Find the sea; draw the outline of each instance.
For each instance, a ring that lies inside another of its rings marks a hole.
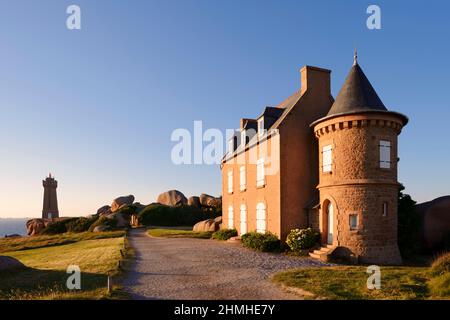
[[[5,237],[5,235],[18,234],[24,236],[28,235],[27,234],[26,223],[30,218],[0,218],[0,237]]]

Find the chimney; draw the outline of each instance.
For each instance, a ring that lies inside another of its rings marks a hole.
[[[331,70],[316,67],[312,66],[305,66],[300,70],[301,74],[301,94],[304,94],[306,91],[319,93],[320,94],[324,94],[331,95],[330,80],[330,76]]]

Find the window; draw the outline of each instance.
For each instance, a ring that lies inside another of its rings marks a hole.
[[[246,144],[247,143],[246,138],[246,130],[242,130],[241,133],[241,145],[244,147]]]
[[[389,169],[391,166],[391,145],[390,141],[380,140],[379,148],[380,158],[380,168],[385,168]]]
[[[234,150],[234,138],[233,138],[229,140],[228,145],[228,150],[229,152],[233,152]]]
[[[231,169],[228,173],[228,193],[233,193],[233,172]]]
[[[358,226],[358,215],[356,214],[351,214],[349,217],[350,230],[356,230]]]
[[[240,235],[247,233],[247,211],[245,203],[240,206]]]
[[[257,161],[257,182],[256,180],[257,187],[263,187],[265,184],[265,176],[264,163],[264,159],[262,158]]]
[[[388,215],[388,202],[383,202],[382,209],[382,216],[385,217]]]
[[[246,171],[245,166],[241,166],[240,169],[240,191],[245,191],[246,189]]]
[[[323,172],[331,172],[332,170],[332,146],[330,145],[326,145],[328,146],[324,146],[322,150],[322,166]]]
[[[256,213],[256,231],[259,233],[265,233],[266,231],[266,208],[264,203],[261,202],[257,204]]]
[[[263,117],[259,119],[258,120],[258,135],[261,136],[264,134],[264,119]]]
[[[231,204],[228,208],[228,228],[230,229],[234,229],[234,216],[233,207]]]

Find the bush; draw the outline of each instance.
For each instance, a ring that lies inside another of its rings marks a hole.
[[[83,217],[72,220],[66,223],[66,226],[67,232],[84,232],[88,231],[91,225],[95,223],[98,219],[99,217],[95,215],[94,217],[88,218]]]
[[[445,274],[437,277],[433,277],[429,282],[428,284],[430,291],[433,296],[446,297],[450,296],[450,272]]]
[[[111,229],[115,229],[117,226],[117,221],[115,218],[111,219],[106,217],[107,216],[103,216],[98,219],[89,227],[89,231],[93,232],[92,231],[96,228],[95,227],[102,225],[105,225],[111,228]]]
[[[434,276],[441,276],[445,274],[450,274],[450,252],[447,252],[437,257],[433,262],[431,266],[431,274]]]
[[[143,209],[138,215],[139,223],[145,226],[192,226],[200,221],[217,217],[217,212],[205,209],[197,208],[190,206],[180,206],[172,207],[154,203],[156,204],[151,204]]]
[[[68,232],[67,228],[67,224],[78,219],[79,218],[68,218],[70,219],[65,219],[51,223],[44,229],[42,233],[48,235],[60,234]]]
[[[264,234],[255,232],[250,232],[242,235],[241,240],[245,247],[253,249],[264,252],[275,252],[280,251],[281,247],[281,243],[277,236],[269,232]]]
[[[398,195],[398,245],[401,253],[403,257],[410,257],[417,253],[419,249],[419,244],[418,237],[421,221],[419,214],[416,212],[415,207],[416,201],[413,200],[410,195],[406,194],[402,192],[405,188],[401,185]]]
[[[238,235],[237,230],[235,229],[222,229],[212,234],[212,238],[219,240],[227,240]]]
[[[300,252],[302,250],[308,249],[314,246],[318,241],[319,237],[319,233],[315,232],[310,228],[305,229],[292,229],[287,237],[286,243],[292,251],[296,252]]]

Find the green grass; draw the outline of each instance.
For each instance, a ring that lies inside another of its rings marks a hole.
[[[78,242],[84,240],[90,240],[110,238],[123,237],[125,233],[124,231],[117,231],[113,232],[93,233],[92,232],[74,233],[67,233],[55,235],[45,235],[29,237],[9,238],[0,239],[0,254],[13,251],[33,249],[44,247],[64,245]]]
[[[43,236],[18,239],[13,243],[2,240],[0,246],[3,250],[1,255],[13,257],[23,263],[27,267],[20,269],[0,272],[0,299],[90,299],[115,298],[106,292],[107,276],[115,276],[119,274],[118,264],[123,258],[120,251],[126,252],[124,232],[107,232],[109,233],[81,234],[70,234],[55,236]],[[65,285],[69,275],[65,272],[69,265],[78,265],[81,270],[81,290],[68,290]],[[13,251],[4,251],[8,248],[20,248]]]
[[[338,266],[336,267],[329,267],[313,268],[293,270],[276,274],[272,279],[276,282],[291,287],[302,289],[311,293],[317,298],[336,299],[433,299],[450,298],[450,295],[437,296],[433,293],[437,291],[430,289],[430,285],[437,281],[432,276],[428,267],[410,267],[406,266],[396,267],[381,267],[381,290],[371,290],[367,289],[367,279],[369,275],[366,271],[367,267],[361,266]],[[435,283],[435,287],[443,284],[441,283]]]
[[[195,232],[190,230],[172,229],[149,229],[147,232],[148,235],[155,237],[179,238],[193,238],[210,239],[212,234],[212,232]]]

